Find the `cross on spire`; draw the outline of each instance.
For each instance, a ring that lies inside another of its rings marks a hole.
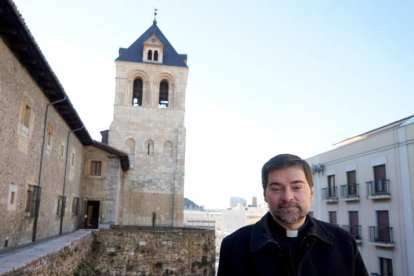
[[[158,10],[157,8],[154,8],[154,17],[153,24],[156,25],[157,23],[157,22],[156,18]]]

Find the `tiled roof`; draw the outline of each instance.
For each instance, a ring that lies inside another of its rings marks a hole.
[[[187,58],[187,54],[178,54],[164,35],[158,27],[155,20],[152,26],[146,31],[127,49],[123,48],[119,48],[119,56],[116,61],[142,62],[143,62],[143,43],[148,39],[154,34],[157,36],[160,41],[164,44],[163,57],[162,65],[166,65],[184,67],[188,67],[186,63]]]

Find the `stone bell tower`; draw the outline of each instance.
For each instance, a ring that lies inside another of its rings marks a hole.
[[[178,54],[158,27],[155,18],[152,26],[146,31],[128,48],[120,48],[118,57],[115,61],[116,67],[116,85],[114,111],[114,116],[109,131],[109,144],[128,153],[131,166],[125,177],[123,186],[119,188],[119,195],[116,223],[126,225],[142,225],[169,226],[180,227],[183,223],[185,144],[186,133],[184,125],[186,84],[188,75],[187,54]]]

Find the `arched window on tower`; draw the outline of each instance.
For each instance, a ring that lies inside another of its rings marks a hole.
[[[145,143],[145,154],[148,156],[153,156],[154,152],[154,142],[151,140],[147,140]]]
[[[132,105],[135,106],[142,106],[143,90],[143,83],[141,79],[138,78],[134,80],[133,86],[133,90]]]
[[[152,50],[148,50],[147,56],[147,60],[152,60]]]
[[[169,85],[167,80],[162,80],[160,84],[159,97],[159,108],[168,108],[168,102],[169,104],[168,97],[169,89]]]
[[[128,138],[125,143],[128,149],[128,153],[132,156],[134,156],[135,152],[135,140],[131,138]]]
[[[158,61],[158,51],[156,50],[154,50],[154,61]]]
[[[170,157],[170,158],[172,157],[173,145],[171,141],[166,141],[164,144],[164,154],[166,157]]]

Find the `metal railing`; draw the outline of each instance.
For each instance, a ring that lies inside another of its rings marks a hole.
[[[383,227],[373,226],[369,226],[369,234],[370,240],[371,242],[386,243],[393,243],[393,231],[392,227]]]
[[[341,225],[341,227],[348,231],[353,235],[356,240],[362,240],[361,227],[361,225]]]
[[[184,223],[185,225],[185,227],[192,228],[196,228],[211,229],[215,229],[215,221],[213,220],[194,219],[193,219],[189,219]]]
[[[337,186],[332,186],[332,187],[322,188],[322,193],[324,201],[325,200],[338,200]]]
[[[390,181],[386,179],[381,179],[383,180],[375,180],[367,182],[367,192],[368,196],[379,196],[390,195]]]
[[[349,184],[341,185],[341,197],[344,198],[359,198],[359,184],[355,183],[351,184]]]

